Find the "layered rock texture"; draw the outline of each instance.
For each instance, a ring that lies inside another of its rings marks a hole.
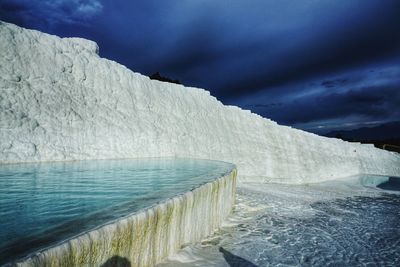
[[[239,179],[288,183],[302,183],[322,181],[361,173],[400,176],[400,154],[378,150],[371,145],[363,145],[320,136],[276,124],[272,121],[237,107],[224,105],[205,90],[151,80],[147,77],[131,71],[118,63],[99,57],[98,47],[94,42],[77,38],[61,38],[36,31],[24,29],[11,24],[0,23],[0,163],[34,162],[43,161],[145,157],[186,157],[222,160],[236,164],[239,172]]]

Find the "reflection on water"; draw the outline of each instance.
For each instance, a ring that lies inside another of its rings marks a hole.
[[[188,246],[161,266],[235,266],[235,262],[226,258],[226,252],[241,260],[239,266],[387,266],[400,266],[400,193],[393,191],[386,191],[379,188],[367,187],[359,183],[357,179],[345,181],[330,182],[312,185],[295,186],[270,184],[242,184],[239,189],[235,209],[226,226],[215,235],[201,243]],[[395,178],[391,178],[385,183],[389,183],[391,189],[399,183]],[[389,188],[384,183],[381,188]]]
[[[19,257],[24,256],[28,253],[71,237],[160,202],[186,192],[200,185],[222,176],[231,170],[233,165],[224,162],[189,159],[167,159],[157,158],[149,159],[100,160],[33,164],[16,164],[0,166],[0,264]]]

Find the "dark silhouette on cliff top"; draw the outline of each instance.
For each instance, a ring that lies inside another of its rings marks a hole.
[[[148,77],[151,79],[156,80],[157,80],[165,82],[173,83],[177,84],[181,84],[179,80],[174,80],[167,77],[161,76],[159,72],[157,72]]]

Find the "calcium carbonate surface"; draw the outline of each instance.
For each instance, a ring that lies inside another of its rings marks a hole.
[[[64,160],[173,156],[222,160],[237,164],[241,180],[271,181],[285,183],[302,183],[322,181],[361,173],[400,176],[400,155],[377,149],[372,146],[344,142],[337,139],[331,139],[276,124],[272,121],[237,107],[224,105],[205,90],[151,80],[147,77],[131,71],[118,63],[98,57],[99,48],[94,42],[78,38],[61,38],[36,31],[24,29],[8,23],[0,23],[0,163],[30,162]]]

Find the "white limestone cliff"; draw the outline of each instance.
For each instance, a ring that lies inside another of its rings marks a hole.
[[[321,137],[313,134],[279,125],[272,121],[234,106],[225,106],[205,90],[151,80],[147,77],[131,71],[118,63],[99,57],[97,43],[79,38],[61,38],[36,31],[24,29],[8,23],[0,23],[0,163],[111,158],[152,157],[164,156],[202,158],[221,160],[236,164],[239,172],[239,179],[288,183],[300,183],[315,182],[363,173],[381,175],[400,176],[400,154],[377,149],[370,145],[343,142],[337,139]]]

